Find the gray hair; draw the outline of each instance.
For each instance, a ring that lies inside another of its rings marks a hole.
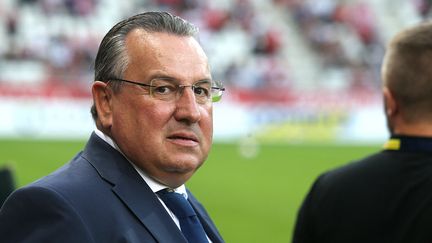
[[[127,34],[136,29],[142,29],[150,33],[168,33],[183,36],[191,36],[197,39],[198,29],[194,25],[179,17],[166,12],[146,12],[144,13],[138,14],[121,21],[111,28],[102,40],[95,60],[95,64],[94,68],[95,72],[95,76],[94,80],[99,81],[107,82],[111,79],[116,78],[122,78],[128,64],[128,58],[125,41]],[[97,120],[98,115],[94,103],[91,108],[91,113],[94,120]],[[114,92],[118,92],[122,83],[116,82],[111,85]]]

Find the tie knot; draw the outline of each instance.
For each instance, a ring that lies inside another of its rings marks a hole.
[[[182,194],[166,189],[157,192],[158,195],[170,210],[179,218],[183,217],[196,216],[195,212],[190,204],[187,200]]]

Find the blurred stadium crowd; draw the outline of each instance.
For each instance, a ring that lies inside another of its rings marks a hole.
[[[17,95],[56,95],[89,96],[89,83],[93,81],[92,64],[99,42],[112,24],[129,15],[145,10],[167,10],[183,17],[197,25],[201,31],[201,41],[210,58],[214,78],[221,80],[230,88],[231,98],[242,100],[266,100],[285,101],[300,90],[377,91],[380,87],[379,68],[386,41],[394,32],[406,25],[426,19],[430,13],[431,0],[384,0],[380,1],[340,0],[217,0],[134,0],[128,1],[106,0],[1,0],[0,5],[0,80],[0,96]]]

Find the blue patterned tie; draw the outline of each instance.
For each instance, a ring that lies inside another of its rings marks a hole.
[[[176,216],[179,220],[181,230],[183,234],[189,243],[209,243],[205,232],[195,212],[190,204],[183,195],[165,189],[157,192],[158,196],[163,200],[166,205]]]

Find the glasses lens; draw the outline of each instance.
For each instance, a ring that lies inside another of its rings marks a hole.
[[[221,100],[224,89],[225,90],[221,82],[217,81],[214,81],[213,86],[211,89],[212,102],[217,102]]]
[[[194,93],[197,103],[201,103],[201,104],[205,103],[209,101],[212,95],[211,93],[212,91],[211,82],[207,81],[201,81],[192,85]]]
[[[193,90],[196,102],[200,104],[204,104],[210,102],[210,101],[215,102],[219,101],[221,99],[224,88],[220,82],[200,81],[192,85],[180,85],[176,84],[169,80],[159,79],[153,79],[150,83],[150,95],[154,98],[161,100],[170,101],[175,101],[181,94],[183,89],[189,87]]]
[[[171,101],[169,100],[174,100],[178,91],[178,86],[169,81],[161,79],[153,79],[150,84],[151,85],[150,90],[150,95],[155,98],[157,99]]]

